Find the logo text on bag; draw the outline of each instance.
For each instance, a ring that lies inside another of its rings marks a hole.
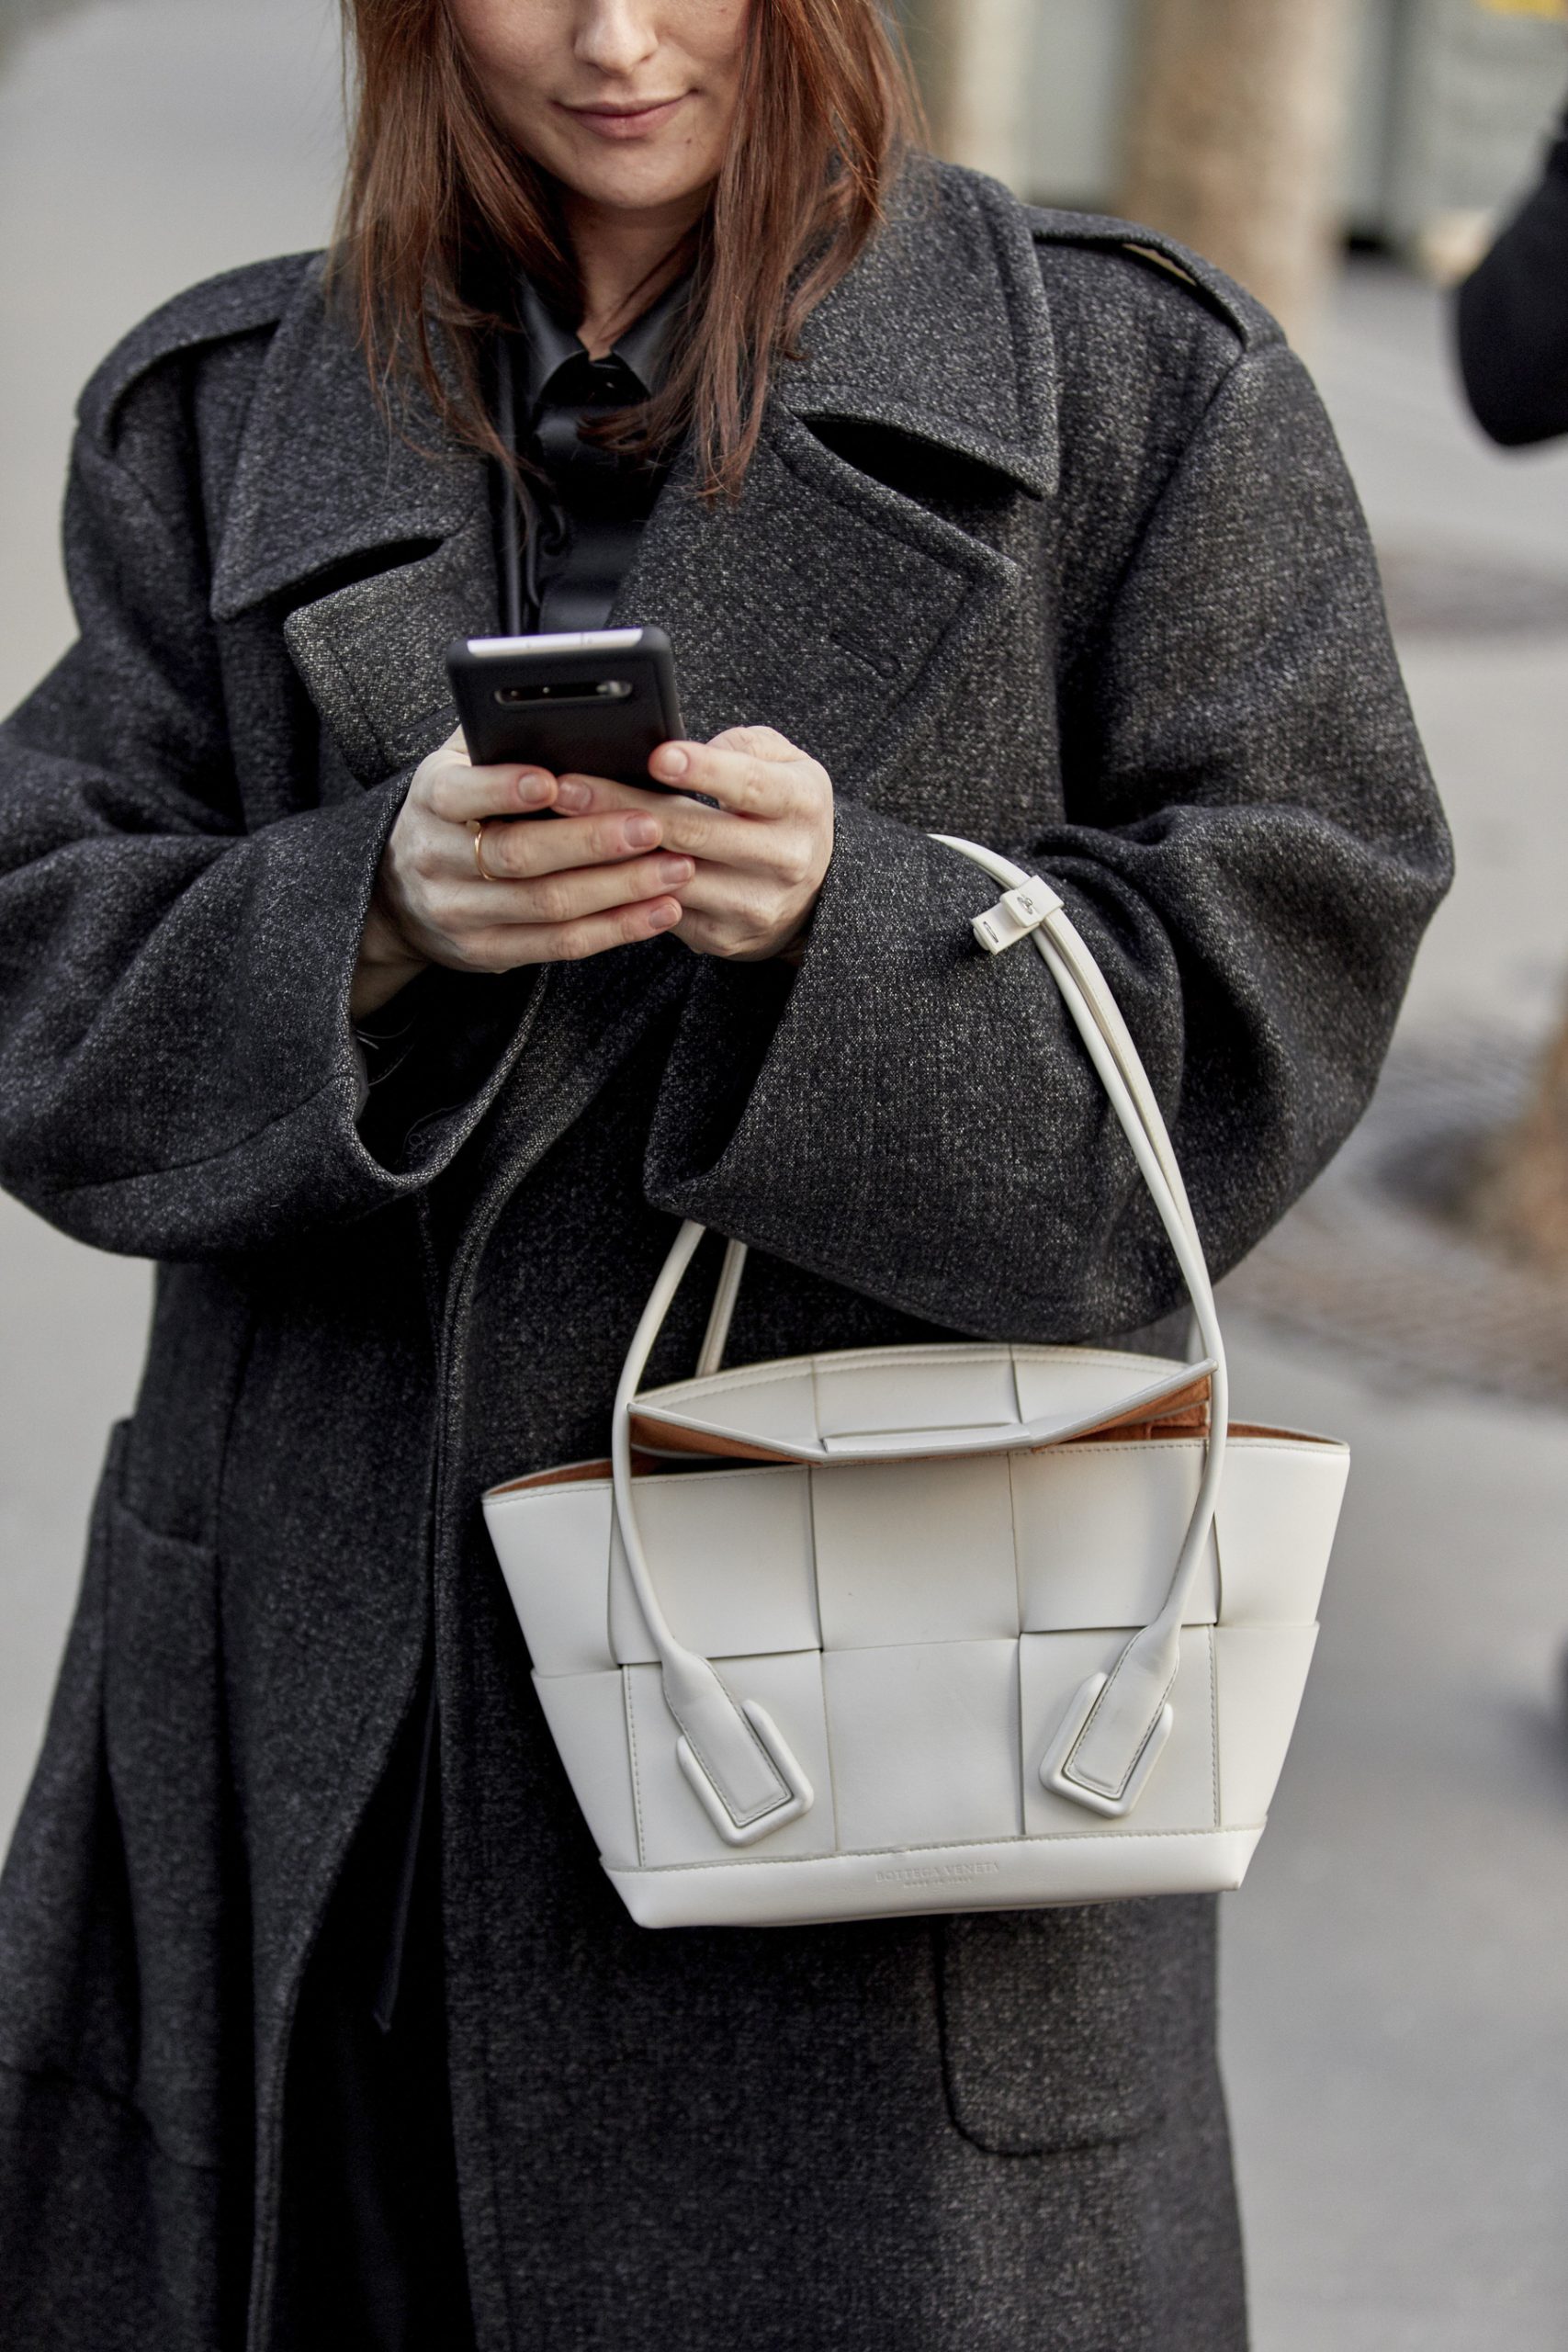
[[[996,1874],[1000,1865],[993,1860],[977,1860],[967,1861],[957,1861],[920,1867],[903,1867],[878,1870],[876,1876],[880,1883],[915,1886],[966,1881]]]

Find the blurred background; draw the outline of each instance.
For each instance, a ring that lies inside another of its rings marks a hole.
[[[1320,379],[1372,521],[1410,689],[1456,830],[1461,877],[1424,952],[1384,1087],[1357,1138],[1284,1227],[1227,1284],[1242,1413],[1350,1435],[1356,1461],[1318,1659],[1274,1819],[1246,1890],[1225,1902],[1224,2036],[1247,2222],[1257,2352],[1553,2352],[1568,2344],[1568,1731],[1562,1674],[1568,1613],[1568,444],[1504,455],[1466,418],[1451,362],[1450,293],[1535,181],[1568,81],[1568,21],[1553,0],[909,0],[908,30],[940,147],[1036,200],[1153,220],[1211,253],[1279,309]],[[330,224],[341,143],[337,34],[325,0],[0,0],[0,706],[10,707],[70,639],[55,532],[73,396],[99,356],[151,306],[197,277],[265,254],[320,244]],[[76,1579],[87,1498],[109,1420],[130,1403],[148,1308],[147,1269],[93,1256],[0,1201],[0,1843],[30,1771]]]

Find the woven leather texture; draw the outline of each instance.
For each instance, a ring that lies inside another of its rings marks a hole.
[[[616,1876],[711,1871],[755,1884],[753,1917],[780,1902],[780,1863],[862,1857],[886,1873],[907,1855],[908,1883],[840,1869],[815,1893],[790,1893],[786,1916],[840,1917],[896,1908],[968,1909],[997,1902],[1086,1900],[1106,1891],[1107,1846],[1243,1832],[1247,1853],[1267,1814],[1312,1658],[1316,1610],[1348,1471],[1347,1449],[1327,1441],[1285,1435],[1232,1437],[1213,1543],[1186,1613],[1171,1738],[1132,1815],[1100,1821],[1041,1785],[1038,1760],[1063,1710],[1088,1674],[1106,1670],[1159,1603],[1193,1506],[1205,1453],[1202,1437],[1108,1439],[953,1459],[709,1469],[639,1476],[638,1519],[666,1609],[681,1637],[713,1660],[731,1694],[766,1708],[810,1776],[816,1802],[743,1865],[725,1849],[679,1769],[654,1646],[626,1570],[608,1476],[498,1489],[486,1501],[490,1530],[532,1656],[539,1697],[606,1867]],[[1007,1869],[985,1867],[983,1853],[1012,1846]],[[1215,1868],[1231,1868],[1239,1846],[1213,1847]],[[882,1373],[896,1380],[899,1351],[889,1351]],[[1036,1893],[1017,1894],[1021,1864]]]

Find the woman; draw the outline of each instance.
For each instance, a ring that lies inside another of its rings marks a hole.
[[[362,96],[344,232],[329,279],[308,259],[249,268],[177,300],[114,354],[85,396],[66,535],[83,638],[5,731],[3,1171],[16,1193],[78,1238],[162,1261],[145,1385],[110,1453],[63,1681],[0,1901],[0,2338],[30,2346],[729,2347],[1235,2347],[1245,2336],[1235,2211],[1213,2050],[1213,1905],[1203,1899],[798,1931],[641,1933],[607,1887],[541,1721],[477,1506],[492,1479],[601,1451],[617,1365],[677,1215],[697,1216],[767,1252],[740,1307],[736,1357],[958,1333],[1049,1340],[1127,1332],[1173,1307],[1179,1281],[1077,1037],[1024,959],[981,959],[967,923],[994,893],[928,835],[948,825],[1047,870],[1111,976],[1167,1108],[1213,1261],[1234,1262],[1313,1177],[1361,1110],[1448,860],[1354,500],[1314,396],[1267,317],[1201,263],[1112,223],[1028,213],[992,183],[905,156],[897,72],[866,0],[358,0]],[[444,647],[498,625],[518,484],[529,508],[523,617],[610,610],[669,630],[693,736],[651,763],[685,797],[468,762],[450,731]],[[655,1376],[690,1366],[704,1306],[692,1299]]]

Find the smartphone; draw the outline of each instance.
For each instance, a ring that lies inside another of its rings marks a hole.
[[[682,734],[671,648],[666,633],[654,626],[595,631],[457,639],[449,648],[446,664],[470,756],[478,765],[531,762],[554,774],[571,772],[600,775],[647,789],[665,790],[647,774],[648,757],[659,745]]]

